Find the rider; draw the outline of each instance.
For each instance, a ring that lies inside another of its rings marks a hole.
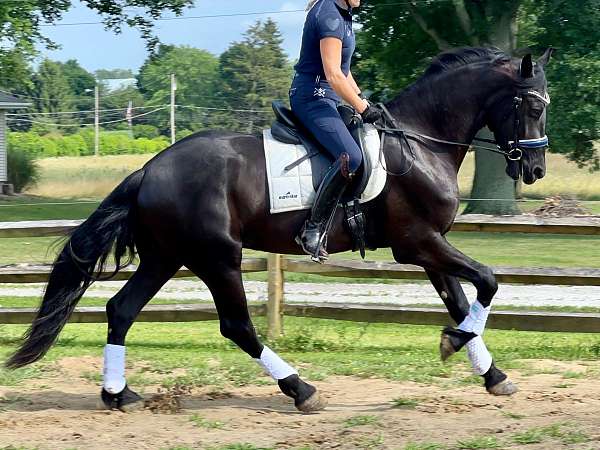
[[[350,66],[356,43],[352,25],[352,8],[360,6],[360,0],[310,0],[307,7],[308,14],[304,26],[300,56],[295,68],[296,73],[289,92],[291,108],[301,122],[337,161],[327,172],[317,192],[310,216],[303,226],[297,239],[304,251],[317,260],[326,259],[328,255],[325,249],[327,226],[345,189],[362,163],[361,151],[345,125],[337,109],[342,100],[354,107],[365,123],[372,123],[381,118],[381,111],[367,102],[364,98],[351,73]]]

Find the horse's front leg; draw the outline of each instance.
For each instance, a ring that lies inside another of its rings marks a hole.
[[[456,277],[442,274],[437,272],[426,270],[428,276],[438,294],[443,301],[447,308],[451,317],[457,324],[461,324],[469,314],[470,310],[470,306],[462,287]],[[498,395],[508,395],[516,392],[516,385],[509,383],[513,387],[509,390],[506,382],[507,378],[506,374],[496,367],[493,360],[490,367],[483,375],[485,388],[491,393]],[[448,337],[448,333],[452,334],[452,331],[445,329],[442,333],[442,339],[440,345],[440,351],[443,361],[457,351]]]
[[[489,312],[492,299],[498,288],[493,272],[490,268],[471,259],[450,245],[442,235],[435,233],[419,241],[416,251],[408,253],[397,247],[393,249],[395,258],[398,262],[412,262],[425,268],[434,286],[447,307],[452,317],[458,323],[458,328],[447,327],[442,333],[440,348],[442,359],[446,359],[466,345],[468,356],[475,373],[484,377],[486,389],[491,393],[497,395],[511,395],[517,391],[517,387],[507,379],[506,375],[494,366],[492,357],[486,347],[482,337]],[[456,276],[470,281],[477,288],[477,299],[470,306]]]

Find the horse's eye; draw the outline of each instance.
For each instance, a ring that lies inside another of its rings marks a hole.
[[[529,111],[529,115],[535,119],[539,119],[541,116],[544,110],[543,108],[531,108]]]

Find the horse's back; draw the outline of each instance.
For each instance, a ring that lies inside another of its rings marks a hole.
[[[216,230],[225,228],[234,231],[241,226],[241,221],[260,212],[265,208],[266,192],[266,179],[262,139],[255,136],[237,133],[211,130],[194,134],[183,139],[156,156],[144,166],[144,178],[138,196],[138,208],[142,220],[146,219],[163,228],[173,229],[174,225],[182,226],[191,232],[195,228]]]

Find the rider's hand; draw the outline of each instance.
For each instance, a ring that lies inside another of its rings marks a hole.
[[[376,106],[372,105],[369,105],[361,114],[364,123],[368,123],[372,124],[372,123],[376,122],[382,118],[382,113],[381,109]]]

